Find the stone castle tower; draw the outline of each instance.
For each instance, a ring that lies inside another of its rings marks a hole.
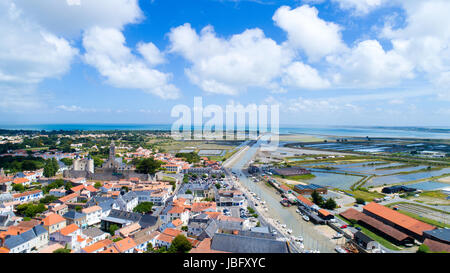
[[[77,158],[74,160],[72,169],[76,171],[87,171],[91,173],[94,173],[94,161],[89,155],[88,158]]]

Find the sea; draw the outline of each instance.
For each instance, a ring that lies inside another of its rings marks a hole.
[[[432,139],[450,139],[450,127],[384,127],[344,126],[280,126],[279,131],[280,134],[299,134],[325,136],[350,137],[405,138]],[[172,124],[34,124],[32,125],[0,125],[0,129],[15,130],[55,131],[68,131],[72,130],[91,131],[120,130],[138,130],[161,131],[170,131]]]

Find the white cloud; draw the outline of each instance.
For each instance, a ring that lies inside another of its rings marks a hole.
[[[142,55],[149,64],[153,66],[156,65],[162,64],[162,63],[166,62],[165,58],[164,56],[156,46],[152,43],[138,43],[137,48],[138,52]]]
[[[347,102],[343,102],[338,100],[332,99],[309,99],[301,97],[297,97],[299,98],[289,100],[287,104],[283,107],[284,111],[296,113],[331,113],[340,111],[344,112],[353,111],[357,112],[361,109],[357,106]]]
[[[0,4],[0,85],[2,101],[0,104],[0,108],[6,109],[25,108],[29,109],[39,107],[42,103],[36,91],[36,85],[45,79],[59,77],[67,73],[74,58],[78,54],[78,50],[72,47],[67,40],[50,33],[43,28],[26,19],[23,15],[22,11],[11,1],[2,1]]]
[[[218,38],[211,26],[206,27],[198,34],[188,23],[171,30],[169,37],[171,44],[170,52],[180,54],[192,64],[191,68],[186,69],[186,73],[192,82],[207,92],[214,93],[234,95],[241,91],[245,90],[249,87],[268,87],[273,86],[273,82],[280,74],[283,67],[291,62],[292,55],[290,51],[284,48],[271,39],[265,37],[264,33],[259,29],[249,29],[240,34],[234,35],[228,39]]]
[[[138,89],[158,96],[165,99],[174,99],[179,97],[179,91],[174,85],[169,83],[172,74],[168,74],[158,71],[147,64],[140,58],[132,54],[130,49],[125,46],[125,38],[119,30],[111,28],[105,28],[95,27],[85,32],[83,39],[83,45],[86,50],[84,57],[85,62],[96,68],[102,76],[106,78],[107,82],[111,85],[118,88],[123,88]],[[146,55],[146,46],[142,45],[138,49]]]
[[[286,68],[284,72],[285,74],[282,80],[283,84],[293,87],[311,89],[319,89],[326,88],[330,86],[330,82],[327,80],[322,78],[319,74],[317,70],[308,65],[304,64],[300,62],[293,62],[290,66]]]
[[[339,5],[341,9],[348,10],[353,10],[355,13],[355,15],[363,15],[368,13],[375,9],[380,7],[389,1],[385,0],[332,0],[333,2],[337,2]],[[411,0],[407,0],[405,1],[409,1]]]
[[[410,1],[400,1],[406,12],[406,25],[404,28],[394,29],[387,24],[380,36],[391,40],[393,45],[393,51],[412,62],[419,73],[425,74],[428,79],[439,88],[450,90],[450,82],[449,78],[450,72],[450,27],[450,2],[445,0],[432,0],[426,1],[410,0]]]
[[[70,112],[97,112],[97,110],[96,109],[88,108],[84,108],[79,106],[73,105],[65,106],[67,105],[60,105],[56,107],[59,110]]]
[[[318,15],[318,11],[315,7],[311,7],[307,5],[304,5],[294,9],[287,6],[280,7],[274,14],[273,19],[278,26],[288,33],[288,43],[291,47],[302,49],[312,61],[316,61],[325,56],[339,52],[347,48],[342,40],[341,33],[342,28],[338,25],[334,23],[322,20]]]
[[[139,6],[138,0],[66,0],[41,0],[37,1],[21,0],[15,0],[16,5],[31,19],[53,33],[60,35],[78,36],[80,32],[94,26],[117,28],[121,28],[127,24],[139,22],[143,17],[142,11]]]
[[[14,4],[7,2],[1,2],[0,8],[0,83],[38,83],[46,78],[55,77],[62,75],[68,71],[72,60],[78,51],[70,46],[68,41],[63,38],[58,37],[48,32],[44,29],[22,18],[21,12],[16,8]]]
[[[367,40],[357,44],[355,47],[343,54],[327,57],[327,61],[335,67],[331,69],[335,71],[334,77],[334,83],[341,86],[348,87],[360,87],[373,88],[391,86],[400,83],[402,79],[410,79],[414,77],[413,71],[414,67],[408,60],[394,51],[385,51],[377,40]]]
[[[43,94],[38,95],[32,85],[24,84],[16,85],[4,84],[0,83],[0,111],[7,112],[16,112],[21,113],[33,110],[41,109],[44,104],[45,98]]]

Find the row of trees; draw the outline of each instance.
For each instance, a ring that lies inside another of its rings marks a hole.
[[[322,208],[324,208],[329,210],[333,210],[338,206],[333,198],[328,198],[326,201],[317,191],[313,191],[313,192],[311,195],[313,203],[317,205]]]
[[[0,167],[13,173],[17,172],[26,171],[33,171],[41,168],[45,165],[44,159],[40,158],[35,158],[30,156],[26,157],[18,157],[6,156],[4,157],[0,157]]]
[[[59,166],[57,160],[54,158],[47,160],[45,164],[44,169],[43,175],[46,177],[51,177],[55,176],[59,169]]]
[[[140,160],[134,161],[134,163],[136,167],[136,171],[139,173],[148,174],[153,175],[158,171],[162,164],[163,163],[159,161],[154,159],[155,158],[145,158]]]
[[[189,152],[191,153],[178,153],[174,156],[178,158],[182,158],[186,161],[190,163],[196,163],[200,162],[200,157],[197,153],[193,152]]]

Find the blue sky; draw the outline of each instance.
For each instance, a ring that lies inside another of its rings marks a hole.
[[[422,1],[352,0],[261,1],[191,0],[99,0],[94,2],[83,0],[43,0],[38,2],[5,0],[0,6],[0,75],[0,124],[89,123],[171,123],[170,111],[177,103],[192,106],[194,96],[201,96],[205,105],[248,104],[280,104],[280,123],[294,125],[312,124],[327,125],[450,126],[450,2],[443,0]]]

